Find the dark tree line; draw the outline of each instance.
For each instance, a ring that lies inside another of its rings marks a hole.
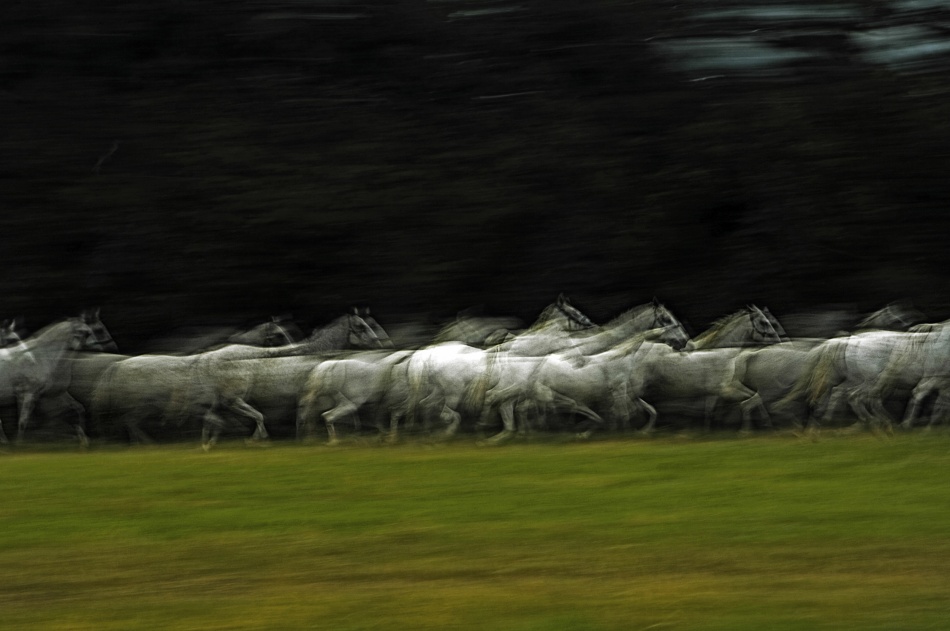
[[[9,3],[0,8],[0,234],[2,316],[26,315],[32,328],[95,303],[126,348],[180,325],[242,322],[290,311],[306,324],[325,322],[353,303],[372,305],[380,320],[422,317],[438,320],[474,304],[529,320],[562,290],[598,321],[656,295],[698,327],[748,301],[768,305],[776,315],[822,304],[847,303],[866,310],[898,298],[910,299],[934,319],[948,317],[946,177],[950,160],[950,110],[944,70],[904,73],[843,56],[820,71],[801,69],[766,78],[731,77],[693,82],[650,45],[651,39],[683,27],[683,9],[673,3],[593,1],[493,2],[218,0],[161,3],[53,0],[39,4]]]

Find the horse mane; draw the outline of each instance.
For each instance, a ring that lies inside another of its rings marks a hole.
[[[560,310],[556,304],[552,303],[545,308],[531,326],[526,330],[529,332],[534,332],[552,324],[552,321],[557,317],[556,314]]]
[[[646,341],[652,341],[658,339],[669,327],[662,327],[641,332],[634,335],[615,346],[612,350],[619,355],[626,355],[636,350]]]
[[[722,317],[713,322],[710,328],[692,340],[694,347],[706,347],[712,344],[727,331],[729,327],[737,320],[750,314],[747,309],[742,309],[734,313]]]
[[[891,303],[867,316],[854,326],[857,330],[864,329],[895,327],[898,326],[905,330],[915,323],[920,322],[923,318],[921,313],[911,306],[897,302]],[[889,318],[886,322],[880,322],[883,317]]]
[[[21,341],[27,350],[32,350],[42,343],[43,339],[51,336],[55,332],[68,326],[71,334],[73,327],[82,322],[81,318],[76,317],[72,317],[52,323],[40,329],[26,339]]]
[[[338,349],[343,346],[347,338],[350,328],[350,323],[349,318],[354,317],[359,317],[352,314],[345,314],[340,316],[325,326],[315,330],[309,335],[305,341],[296,343],[299,345],[307,348],[312,352],[318,352]]]
[[[640,315],[643,312],[656,306],[652,303],[646,303],[648,304],[638,305],[633,307],[623,312],[606,323],[602,328],[607,328],[617,326],[625,323]]]

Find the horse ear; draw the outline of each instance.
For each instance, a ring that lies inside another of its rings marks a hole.
[[[652,303],[654,307],[658,307],[661,305],[660,304],[657,297],[655,295],[652,300]]]
[[[559,305],[564,305],[567,301],[567,300],[563,292],[561,292],[558,296],[556,303]]]
[[[357,307],[353,305],[352,310],[352,314],[358,316],[359,316],[359,312]]]

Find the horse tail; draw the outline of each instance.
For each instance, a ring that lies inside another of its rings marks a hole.
[[[927,358],[927,351],[931,349],[927,343],[930,335],[936,335],[932,333],[928,335],[921,334],[908,336],[910,343],[906,348],[896,344],[889,352],[885,368],[874,380],[871,387],[872,396],[883,398],[887,397],[903,375],[912,375],[915,371],[907,366],[912,362],[919,362],[923,364],[919,369],[919,374],[922,378]]]
[[[832,375],[836,373],[835,363],[839,353],[839,344],[836,339],[827,341],[811,351],[808,356],[802,373],[791,390],[781,400],[776,403],[776,408],[781,409],[800,399],[804,398],[811,407],[817,402],[829,388]]]
[[[407,376],[408,388],[408,392],[405,405],[406,407],[406,426],[413,427],[417,419],[418,410],[424,396],[424,392],[429,365],[426,356],[417,351],[408,358]]]
[[[485,369],[473,380],[467,385],[463,393],[460,404],[460,409],[465,411],[475,417],[480,418],[485,402],[486,396],[489,386],[494,356],[493,354],[489,359]]]

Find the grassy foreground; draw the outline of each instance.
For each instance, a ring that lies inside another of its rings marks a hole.
[[[901,435],[885,442],[871,437],[828,438],[814,444],[781,437],[717,440],[615,440],[582,444],[516,444],[484,450],[470,445],[331,448],[278,444],[266,450],[229,444],[209,455],[186,446],[76,453],[17,453],[0,455],[0,627],[12,629],[512,629],[944,629],[950,622],[950,435]]]

